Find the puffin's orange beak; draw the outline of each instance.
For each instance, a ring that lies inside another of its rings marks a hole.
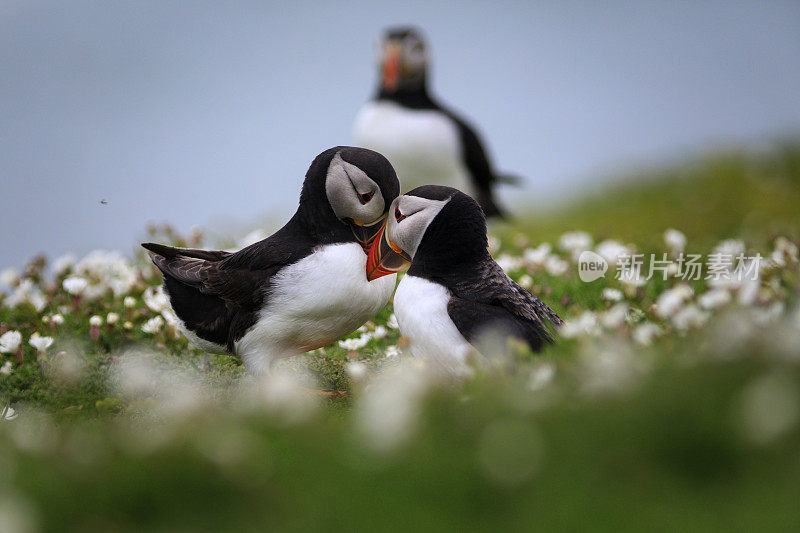
[[[384,59],[382,84],[383,88],[389,91],[395,91],[399,84],[401,49],[400,45],[396,44],[390,44],[387,49]]]
[[[366,271],[367,279],[371,281],[386,275],[393,274],[407,269],[411,263],[411,257],[398,246],[390,241],[385,233],[386,223],[385,221],[377,236],[372,243],[367,258]]]
[[[347,220],[353,232],[366,254],[368,254],[370,247],[380,232],[386,217],[385,214],[382,218],[370,225],[366,225],[363,221],[350,219]]]

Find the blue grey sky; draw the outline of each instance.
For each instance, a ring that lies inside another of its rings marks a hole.
[[[344,3],[194,2],[177,1],[131,2],[49,2],[3,0],[0,11],[0,267],[20,265],[38,251],[53,257],[70,250],[82,253],[98,246],[131,252],[147,220],[168,221],[181,229],[212,225],[223,218],[248,222],[265,215],[280,221],[295,209],[303,175],[313,157],[328,146],[350,143],[353,116],[375,87],[375,44],[383,26],[398,23],[415,23],[429,35],[434,92],[478,125],[500,167],[527,177],[524,194],[539,201],[567,198],[592,179],[616,169],[682,155],[718,145],[756,142],[800,132],[800,2],[537,2],[353,1]]]

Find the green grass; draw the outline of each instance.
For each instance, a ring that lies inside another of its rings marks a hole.
[[[440,382],[385,356],[388,347],[404,344],[395,328],[352,353],[337,345],[285,361],[284,369],[310,371],[323,387],[353,391],[347,398],[327,400],[273,382],[253,389],[235,358],[212,355],[209,362],[168,327],[150,335],[140,327],[156,314],[144,303],[144,290],[159,281],[153,272],[143,271],[126,294],[136,298],[135,307],[124,307],[122,296],[77,300],[60,289],[63,276],[52,281],[39,262],[27,270],[48,301],[40,313],[27,304],[12,309],[0,304],[0,327],[22,332],[25,343],[13,360],[13,373],[0,376],[0,408],[10,402],[20,416],[0,423],[0,531],[15,523],[49,531],[220,530],[530,530],[783,531],[800,529],[800,409],[800,316],[793,312],[800,288],[800,265],[793,262],[766,274],[764,299],[783,304],[781,317],[761,324],[755,316],[769,305],[728,306],[704,325],[682,333],[652,311],[659,294],[676,281],[655,281],[627,294],[627,302],[638,318],[600,337],[565,339],[538,356],[519,349],[462,383]],[[499,253],[518,255],[527,244],[555,243],[564,231],[577,230],[634,244],[639,251],[663,251],[663,231],[673,226],[688,236],[688,251],[707,254],[721,239],[742,238],[750,251],[769,254],[778,235],[800,239],[800,147],[787,145],[762,154],[722,153],[623,179],[564,206],[493,229],[503,242]],[[600,296],[604,287],[624,288],[613,279],[582,283],[571,268],[564,276],[531,270],[532,290],[567,319],[611,307]],[[643,321],[659,324],[667,333],[648,348],[632,342],[630,331]],[[400,436],[387,447],[373,432],[407,412]],[[122,387],[115,383],[123,365],[142,360],[147,368]],[[35,332],[57,339],[47,354],[39,355],[26,341]],[[121,322],[91,331],[89,316],[119,313]],[[369,378],[350,380],[346,368],[354,359],[367,364]],[[386,411],[376,419],[368,410],[383,391],[391,390]],[[387,306],[366,329],[386,325],[392,310]],[[66,322],[57,327],[42,320],[61,310]],[[63,361],[79,361],[83,370],[70,374]],[[182,238],[167,231],[152,238],[179,242]],[[703,281],[692,283],[699,294],[707,289]],[[516,279],[527,273],[523,267],[511,275]],[[553,379],[534,379],[555,371]]]

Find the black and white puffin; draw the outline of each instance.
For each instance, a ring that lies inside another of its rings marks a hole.
[[[412,28],[389,28],[384,35],[379,53],[380,83],[376,96],[364,105],[357,115],[354,126],[354,136],[356,144],[378,151],[388,158],[408,189],[427,184],[436,184],[453,186],[473,196],[481,206],[487,216],[503,215],[493,195],[493,189],[497,182],[517,182],[518,178],[496,173],[478,135],[468,123],[448,108],[441,105],[430,95],[427,85],[427,70],[428,62],[425,43],[419,31]]]
[[[151,243],[142,244],[163,274],[166,291],[183,333],[198,347],[211,352],[229,352],[237,355],[250,373],[263,374],[279,358],[295,355],[324,346],[350,333],[376,314],[388,301],[395,286],[393,276],[377,283],[368,281],[365,272],[368,247],[382,226],[390,204],[399,194],[399,183],[395,171],[385,157],[368,149],[340,146],[325,151],[314,159],[305,177],[297,211],[283,227],[270,237],[236,252],[183,249]]]
[[[519,339],[537,351],[553,340],[553,328],[563,323],[557,314],[544,303],[510,279],[487,251],[486,219],[479,206],[470,196],[450,187],[430,185],[417,188],[399,197],[392,203],[387,221],[372,245],[367,263],[367,276],[371,281],[410,267],[398,286],[394,298],[394,311],[402,334],[409,337],[412,355],[434,361],[451,370],[462,368],[475,343],[483,334],[491,333]]]

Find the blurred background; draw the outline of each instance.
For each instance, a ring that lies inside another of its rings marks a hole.
[[[19,266],[35,253],[83,252],[98,247],[132,251],[148,220],[171,222],[183,232],[198,224],[222,231],[267,219],[276,224],[294,211],[302,178],[312,158],[328,146],[351,143],[352,118],[376,87],[375,52],[380,31],[389,24],[414,23],[426,31],[431,47],[433,89],[444,101],[460,111],[480,129],[499,168],[525,176],[524,194],[505,188],[500,197],[518,213],[564,198],[614,172],[732,144],[750,146],[800,132],[800,2],[675,3],[513,2],[350,2],[346,4],[238,2],[47,2],[6,0],[0,7],[0,225],[0,267]]]

